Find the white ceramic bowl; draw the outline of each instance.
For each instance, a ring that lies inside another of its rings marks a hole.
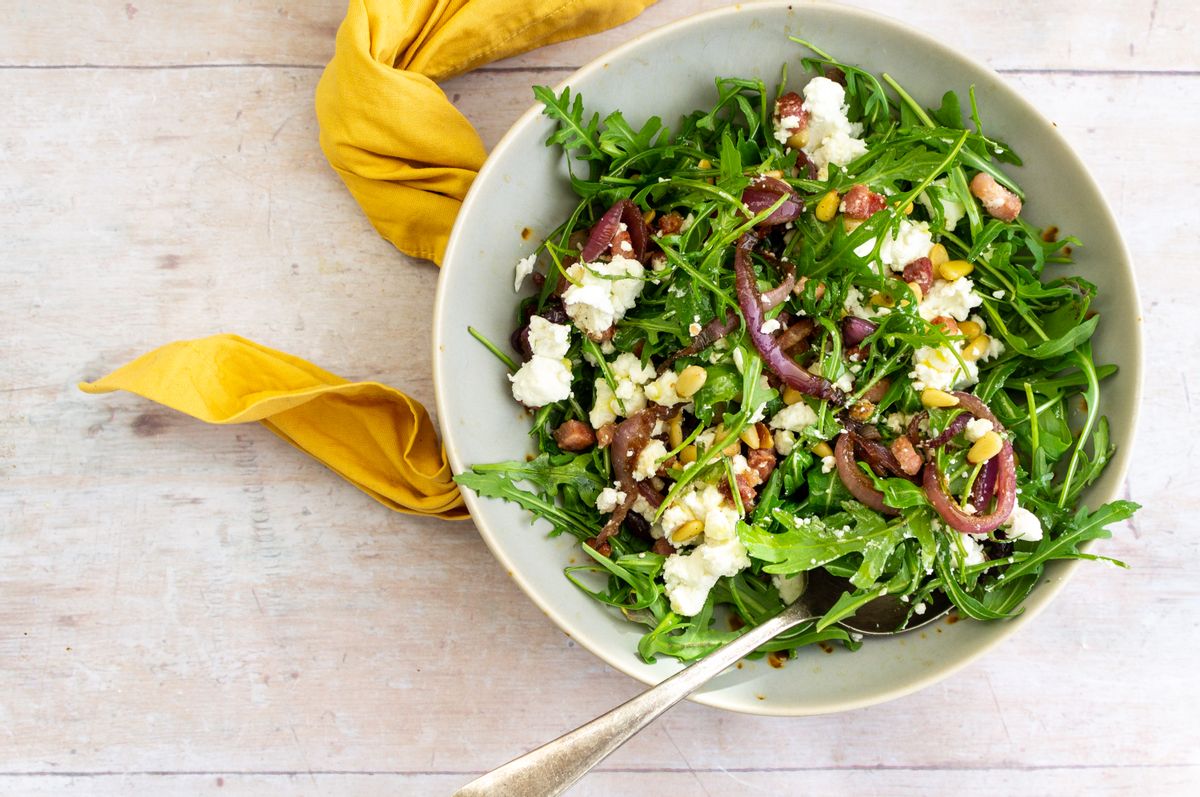
[[[683,113],[712,106],[716,76],[757,76],[773,87],[785,60],[797,76],[805,50],[787,39],[788,33],[808,39],[839,58],[874,72],[890,72],[924,105],[936,105],[947,88],[964,93],[973,83],[990,133],[1009,142],[1025,160],[1025,168],[1010,171],[1028,193],[1023,216],[1041,224],[1052,223],[1084,240],[1074,270],[1097,284],[1103,319],[1094,343],[1098,361],[1118,363],[1121,373],[1104,384],[1103,410],[1111,419],[1118,455],[1084,499],[1093,506],[1116,497],[1128,460],[1141,380],[1140,318],[1129,256],[1107,204],[1082,163],[1048,121],[989,70],[930,38],[885,18],[846,8],[756,2],[687,18],[634,39],[579,70],[563,84],[582,94],[589,111],[621,110],[634,125],[655,114],[672,126]],[[542,144],[555,125],[535,107],[524,114],[494,149],[465,200],[446,252],[434,316],[434,373],[440,424],[452,467],[457,474],[473,464],[518,458],[530,451],[527,416],[512,399],[503,366],[466,332],[469,323],[497,342],[507,341],[514,321],[513,265],[568,215],[576,201],[568,186],[561,151]],[[756,662],[718,677],[692,699],[711,706],[757,714],[802,715],[848,710],[899,697],[949,676],[1030,621],[1062,587],[1076,564],[1059,562],[1047,569],[1048,581],[1033,592],[1020,619],[991,624],[963,621],[932,633],[868,641],[858,653],[827,656],[814,647],[778,671]],[[635,653],[642,630],[580,592],[562,575],[564,565],[581,559],[573,537],[548,538],[542,521],[531,527],[528,514],[514,505],[479,497],[465,489],[466,502],[485,542],[518,584],[558,627],[612,666],[647,683],[658,682],[682,667],[666,657],[648,666]],[[527,242],[519,234],[526,226],[535,232]]]

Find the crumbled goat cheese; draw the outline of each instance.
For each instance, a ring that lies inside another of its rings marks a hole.
[[[971,565],[983,563],[986,559],[981,543],[981,540],[987,539],[987,535],[956,534],[955,537],[961,544],[963,549],[963,555],[960,563],[960,567],[964,568]]]
[[[581,330],[592,335],[601,335],[624,316],[627,311],[633,307],[644,286],[643,280],[644,268],[637,260],[616,255],[608,262],[576,263],[566,271],[571,283],[563,294],[563,308]]]
[[[794,404],[785,406],[770,419],[769,426],[773,429],[778,429],[795,433],[800,432],[817,422],[817,415],[808,404],[803,401],[799,401]]]
[[[864,304],[864,296],[859,288],[851,286],[847,291],[843,306],[845,314],[869,320],[877,315],[884,315],[891,311],[887,308],[878,308],[869,304]]]
[[[937,201],[940,206],[945,223],[944,230],[953,231],[965,214],[965,208],[949,188],[947,180],[944,178],[934,181],[930,185],[939,188],[935,198],[931,198],[929,191],[924,191],[918,196],[918,200],[932,216],[934,209],[934,202]]]
[[[565,325],[555,324],[540,316],[534,316],[530,318],[529,333],[529,343],[533,356],[510,378],[514,398],[529,407],[540,407],[552,402],[566,399],[572,395],[571,387],[572,375],[569,360],[565,359],[569,344],[570,328]]]
[[[777,453],[781,456],[785,457],[790,454],[795,445],[796,440],[795,433],[787,430],[778,430],[773,437],[774,446]]]
[[[830,473],[836,468],[836,460],[833,455],[823,456],[821,460],[822,464],[821,471],[824,475]]]
[[[914,370],[909,374],[913,381],[913,387],[918,391],[930,388],[948,391],[974,384],[978,381],[978,369],[975,362],[965,361],[966,369],[965,373],[953,350],[947,346],[931,347],[927,346],[916,349],[913,355]]]
[[[804,572],[788,576],[772,575],[771,580],[779,593],[781,600],[788,605],[794,603],[805,591],[807,578]]]
[[[589,420],[593,428],[598,428],[605,423],[612,422],[619,416],[630,416],[646,407],[647,400],[643,387],[655,377],[655,371],[652,365],[643,365],[637,356],[629,352],[620,354],[609,366],[616,384],[615,393],[603,377],[597,378],[595,382],[595,401],[592,409],[589,413]]]
[[[668,452],[663,443],[653,438],[642,449],[639,455],[632,475],[635,480],[641,481],[652,477],[657,471],[661,461],[665,459]]]
[[[659,377],[645,386],[644,393],[647,399],[662,406],[672,406],[687,400],[680,396],[676,391],[678,375],[675,371],[667,370]]]
[[[803,150],[817,169],[819,180],[827,180],[829,171],[829,164],[843,166],[867,151],[866,143],[858,138],[862,132],[862,124],[848,121],[844,87],[833,81],[823,77],[814,77],[802,90],[804,100],[803,107],[809,114],[808,141]]]
[[[516,265],[515,270],[514,291],[519,291],[525,279],[533,272],[536,260],[536,254],[532,254],[519,260]]]
[[[791,135],[799,128],[801,121],[799,117],[792,115],[782,117],[775,121],[774,128],[774,138],[781,144],[786,144]]]
[[[982,418],[976,418],[968,421],[964,430],[967,441],[974,443],[980,439],[986,434],[994,430],[994,425],[990,420]]]
[[[1012,540],[1021,540],[1034,541],[1041,540],[1043,535],[1043,529],[1039,519],[1035,514],[1017,504],[1009,517],[1002,525],[1007,539]]]
[[[627,497],[626,493],[620,490],[617,484],[613,486],[604,488],[597,497],[596,502],[596,507],[598,511],[604,514],[610,514],[615,511],[617,507],[624,503]]]
[[[770,319],[763,322],[760,328],[760,332],[765,335],[769,335],[779,330],[782,325],[778,319]]]
[[[920,615],[924,615],[927,610],[926,604],[922,601],[914,605],[913,610],[915,614]]]
[[[884,236],[879,250],[878,261],[897,272],[902,272],[905,266],[919,258],[927,256],[933,245],[933,241],[927,222],[902,219],[894,234],[889,230]],[[876,238],[871,238],[855,248],[854,253],[862,258],[870,255],[876,243]]]
[[[674,554],[668,557],[663,567],[664,587],[669,598],[672,611],[684,616],[693,616],[702,610],[712,587],[721,576],[733,576],[750,565],[750,559],[742,542],[735,537],[725,542],[705,542],[697,546],[688,554]]]
[[[973,282],[966,276],[953,281],[936,279],[933,285],[920,303],[918,309],[922,318],[929,321],[939,316],[949,316],[958,321],[966,321],[972,309],[982,304],[982,298],[975,292]]]
[[[911,417],[901,412],[894,412],[887,415],[884,421],[886,427],[891,431],[897,433],[901,433],[906,429]]]

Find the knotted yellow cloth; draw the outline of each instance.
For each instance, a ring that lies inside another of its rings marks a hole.
[[[654,0],[353,0],[338,32],[335,53],[318,86],[315,102],[324,153],[381,235],[409,255],[440,262],[455,215],[486,154],[477,133],[433,81],[533,48],[599,31],[626,22]],[[425,407],[399,391],[375,382],[352,383],[300,359],[230,334],[164,345],[95,382],[79,385],[89,394],[126,390],[214,424],[258,421],[392,509],[456,520],[468,516]]]
[[[322,150],[381,235],[409,255],[441,262],[456,213],[486,155],[477,133],[434,82],[530,49],[596,32],[624,22],[639,13],[654,0],[353,0],[338,33],[335,54],[315,92]]]

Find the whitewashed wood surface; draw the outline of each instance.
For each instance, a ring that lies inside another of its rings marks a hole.
[[[441,794],[639,691],[557,631],[493,561],[471,526],[395,516],[258,426],[211,428],[126,395],[87,397],[73,387],[167,341],[228,330],[286,350],[346,376],[394,383],[432,407],[429,334],[436,269],[405,258],[376,236],[319,152],[311,98],[346,3],[341,0],[266,2],[7,0],[0,6],[0,670],[0,794]],[[1132,571],[1086,567],[1038,622],[950,681],[896,702],[844,715],[798,720],[762,719],[683,704],[604,764],[574,795],[923,794],[1196,794],[1200,779],[1200,574],[1200,493],[1195,456],[1200,427],[1189,399],[1198,364],[1197,204],[1200,116],[1200,14],[1191,0],[905,2],[856,3],[911,22],[992,65],[1049,114],[1091,167],[1118,215],[1136,258],[1148,336],[1146,396],[1127,493],[1146,508],[1098,550],[1131,562]],[[626,37],[719,2],[666,0],[630,24],[587,40],[557,45],[447,82],[446,89],[492,144],[529,103],[532,82],[552,82]]]

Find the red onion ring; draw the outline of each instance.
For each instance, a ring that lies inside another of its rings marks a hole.
[[[758,227],[767,227],[781,225],[798,218],[804,209],[804,203],[788,183],[772,177],[758,176],[743,191],[741,199],[753,216],[772,207],[782,197],[786,197],[785,201],[760,223]]]
[[[598,535],[587,542],[592,548],[600,551],[610,537],[616,534],[629,511],[642,493],[639,484],[633,477],[638,455],[647,442],[656,422],[665,418],[673,412],[671,407],[653,406],[642,410],[618,424],[611,442],[612,468],[617,481],[626,497],[622,504],[614,511]]]
[[[841,326],[844,345],[848,347],[857,346],[878,329],[878,325],[869,320],[853,316],[847,316],[842,319]]]
[[[993,459],[997,461],[995,486],[996,506],[990,513],[967,515],[946,492],[943,486],[943,480],[935,462],[928,463],[924,469],[923,487],[927,496],[937,512],[949,526],[960,532],[970,534],[986,534],[998,528],[1010,517],[1016,502],[1016,479],[1014,455],[1011,443],[1006,440],[1001,450]]]
[[[972,486],[970,501],[973,506],[979,509],[985,509],[990,503],[996,489],[998,470],[997,458],[993,457],[985,462]]]
[[[855,448],[851,433],[842,433],[838,438],[834,448],[834,456],[839,477],[848,490],[859,502],[872,509],[886,515],[898,515],[900,511],[885,504],[883,494],[875,489],[871,481],[856,464]]]
[[[627,199],[622,199],[615,203],[609,210],[605,212],[592,228],[587,241],[580,255],[584,262],[594,261],[603,251],[611,245],[620,228],[621,222],[625,223],[634,252],[634,257],[640,261],[644,257],[647,240],[646,226],[641,212],[633,202]]]
[[[757,287],[748,255],[757,243],[757,238],[751,233],[744,233],[735,247],[734,263],[738,301],[747,325],[747,331],[755,347],[769,368],[777,374],[783,382],[803,393],[838,404],[844,403],[845,395],[827,380],[802,368],[782,351],[774,338],[770,335],[762,332],[764,313],[761,296]]]

